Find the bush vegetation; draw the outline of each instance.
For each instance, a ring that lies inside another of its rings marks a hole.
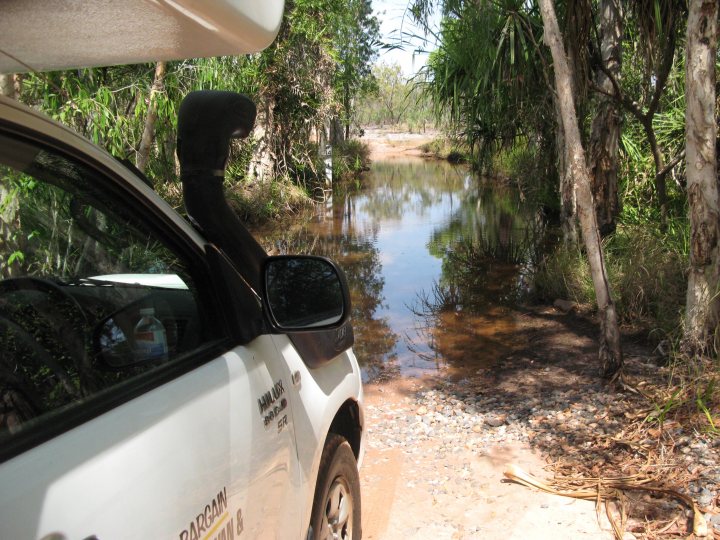
[[[357,179],[361,172],[368,171],[370,164],[370,149],[368,145],[356,139],[349,139],[338,144],[333,147],[332,164],[333,182],[345,182]]]
[[[271,220],[286,217],[310,210],[314,207],[314,200],[302,186],[288,176],[274,178],[273,182],[261,183],[234,183],[227,192],[228,202],[238,215],[247,223],[261,223]]]
[[[686,240],[687,232],[678,228],[666,233],[661,233],[645,225],[631,225],[623,224],[604,244],[609,278],[620,322],[644,328],[656,343],[668,338],[673,339],[677,337],[681,328],[687,280],[686,271],[688,257]],[[561,245],[541,261],[534,279],[533,297],[538,300],[551,302],[559,298],[568,299],[583,305],[594,306],[593,287],[586,257],[575,247]]]
[[[437,159],[447,160],[454,163],[472,162],[469,149],[463,141],[459,141],[450,137],[437,137],[431,141],[421,145],[420,148],[423,153]]]
[[[360,125],[371,126],[389,127],[398,131],[414,133],[423,133],[436,126],[436,119],[430,98],[423,93],[424,81],[420,78],[410,79],[403,74],[401,67],[397,64],[380,64],[373,67],[372,73],[378,83],[373,93],[367,95],[360,99],[357,108],[357,120]]]
[[[175,156],[177,111],[184,96],[195,90],[230,90],[248,95],[258,106],[257,129],[247,140],[232,149],[226,177],[229,188],[243,215],[252,216],[253,221],[275,216],[277,212],[306,205],[303,198],[323,182],[323,166],[316,155],[318,134],[330,124],[348,129],[357,123],[356,103],[360,97],[376,88],[374,76],[370,70],[377,53],[375,46],[379,36],[379,23],[369,0],[334,1],[330,0],[299,0],[286,3],[283,20],[276,39],[264,51],[251,55],[218,57],[7,76],[12,78],[13,97],[43,111],[103,147],[115,156],[135,162],[154,184],[157,191],[179,210],[183,206]],[[152,144],[140,144],[145,129],[154,134]],[[261,165],[250,167],[252,158]],[[262,177],[261,183],[251,176]]]

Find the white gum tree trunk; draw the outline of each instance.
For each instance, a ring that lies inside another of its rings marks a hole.
[[[618,184],[618,157],[620,134],[620,113],[617,99],[611,96],[614,91],[611,79],[599,68],[596,73],[596,85],[610,95],[600,94],[598,98],[598,108],[592,124],[589,146],[589,166],[592,176],[598,226],[602,236],[614,232],[616,225],[616,218],[619,213]],[[622,14],[620,0],[600,0],[600,33],[602,62],[615,79],[619,81],[621,64]]]
[[[137,152],[136,165],[140,171],[145,172],[149,160],[152,147],[155,137],[155,128],[158,116],[157,107],[157,102],[158,96],[164,89],[164,85],[166,70],[166,63],[160,60],[156,65],[153,83],[150,90],[148,105],[144,128],[139,147]]]
[[[274,113],[273,115],[274,102],[271,98],[262,97],[258,99],[257,108],[257,115],[253,134],[253,138],[255,142],[255,150],[248,169],[248,179],[262,183],[271,181],[275,173],[276,161],[276,157],[273,150],[274,122]]]
[[[705,351],[715,336],[720,313],[719,278],[719,221],[720,217],[717,160],[717,127],[715,115],[716,85],[715,67],[718,36],[718,0],[690,0],[689,5],[686,63],[686,168],[689,214],[691,229],[690,258],[683,347],[689,353]]]
[[[544,42],[550,48],[554,64],[555,86],[563,123],[569,172],[575,183],[579,219],[594,286],[601,328],[599,342],[599,357],[602,375],[611,380],[615,378],[621,373],[623,362],[616,311],[611,295],[598,228],[591,186],[591,180],[581,141],[572,91],[571,80],[567,57],[564,49],[552,0],[539,0],[544,29]]]

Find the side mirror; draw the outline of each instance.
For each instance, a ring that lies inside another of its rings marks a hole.
[[[315,256],[273,256],[267,258],[264,265],[264,298],[271,321],[277,328],[288,331],[317,330],[339,326],[349,318],[350,308],[350,301],[348,288],[341,270],[328,259]]]

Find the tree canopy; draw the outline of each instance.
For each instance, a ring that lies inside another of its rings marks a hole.
[[[274,121],[264,135],[272,161],[269,172],[272,178],[286,176],[302,183],[309,176],[319,176],[316,134],[334,119],[341,119],[345,126],[353,124],[355,99],[374,88],[374,77],[371,71],[379,29],[369,0],[288,0],[278,38],[263,52],[247,56],[192,59],[164,63],[106,67],[16,76],[20,88],[18,98],[70,126],[119,157],[136,161],[149,177],[163,183],[176,181],[176,168],[174,155],[176,110],[183,96],[195,89],[225,89],[249,94],[261,110],[269,110]],[[231,170],[243,177],[252,153],[258,151],[258,140],[233,154],[234,161]]]

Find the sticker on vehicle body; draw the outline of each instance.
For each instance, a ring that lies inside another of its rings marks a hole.
[[[267,428],[274,420],[279,419],[278,428],[278,432],[282,431],[282,427],[287,424],[287,420],[282,424],[281,412],[287,408],[288,404],[287,398],[282,397],[285,392],[282,379],[279,379],[270,390],[267,391],[257,399],[260,414],[263,419],[264,426]]]
[[[280,413],[286,409],[288,404],[287,399],[283,398],[280,402],[267,412],[264,416],[263,422],[265,427],[269,426],[275,419],[280,417]]]
[[[226,486],[218,493],[190,523],[188,527],[179,534],[179,540],[233,540],[241,535],[244,528],[242,510],[238,509],[234,517],[228,512],[228,508]]]
[[[264,414],[266,410],[270,408],[285,391],[283,385],[282,379],[279,379],[273,386],[270,390],[267,391],[258,398],[258,403],[259,409],[261,414]]]

